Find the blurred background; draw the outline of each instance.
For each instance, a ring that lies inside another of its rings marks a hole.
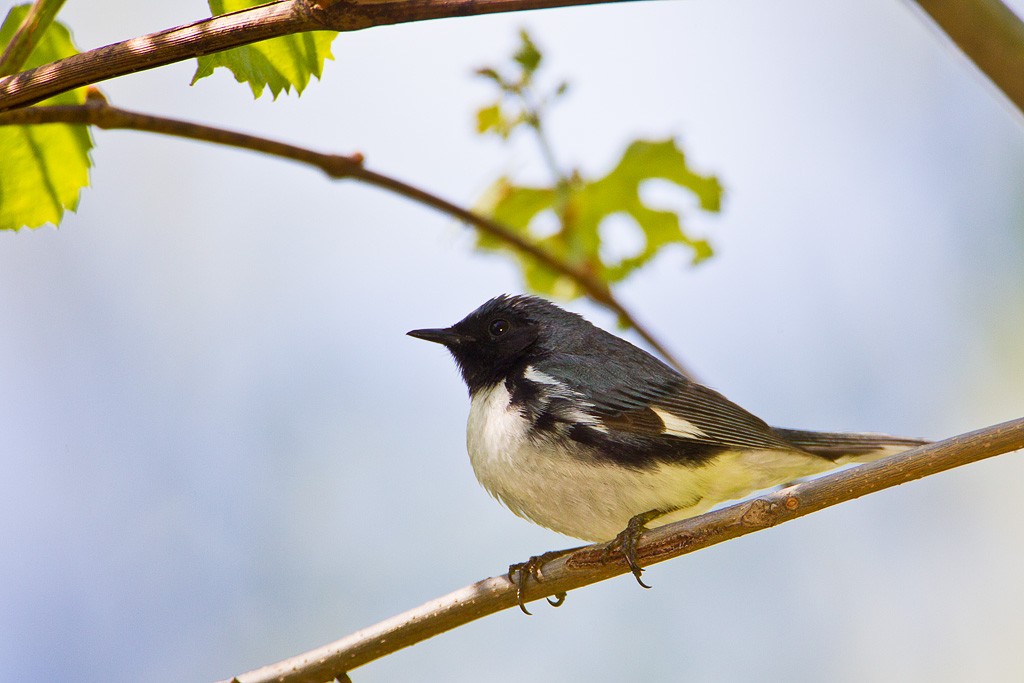
[[[0,234],[0,680],[215,681],[317,647],[546,551],[576,544],[507,513],[476,484],[465,451],[466,390],[444,349],[404,336],[408,329],[449,325],[497,293],[523,291],[517,270],[508,258],[473,253],[470,229],[402,198],[257,155],[138,133],[97,131],[92,186],[61,228]],[[630,139],[678,137],[694,169],[719,175],[727,192],[721,216],[699,216],[691,197],[654,186],[651,202],[685,211],[690,229],[711,239],[718,254],[695,269],[685,249],[670,249],[616,293],[701,379],[774,425],[829,430],[865,430],[941,438],[1024,415],[1024,121],[916,9],[904,1],[686,1],[586,7],[378,28],[337,37],[323,78],[301,97],[256,100],[224,70],[190,88],[194,61],[101,84],[113,105],[239,129],[330,152],[364,152],[369,166],[468,206],[502,172],[526,183],[549,180],[528,135],[508,146],[474,135],[474,109],[493,100],[492,86],[471,71],[506,61],[525,26],[546,56],[541,78],[570,80],[572,89],[546,122],[560,161],[596,176],[607,172]],[[1018,452],[874,495],[649,569],[645,592],[628,575],[573,593],[558,611],[536,602],[531,619],[511,609],[355,670],[354,681],[865,681],[1020,681],[1024,671],[1024,541],[1017,508],[1024,468]],[[70,3],[61,15],[84,50],[192,21],[208,12],[201,3]],[[612,316],[581,299],[568,307],[611,330]]]

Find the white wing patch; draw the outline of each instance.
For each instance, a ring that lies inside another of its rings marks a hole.
[[[535,383],[560,387],[564,390],[568,389],[557,379],[539,370],[532,365],[526,367],[524,374],[524,378]]]
[[[602,432],[607,433],[607,428],[594,416],[584,410],[593,407],[591,403],[585,400],[581,394],[573,390],[560,380],[547,374],[531,365],[526,367],[523,375],[524,379],[549,388],[545,389],[543,393],[543,399],[546,403],[553,397],[567,399],[573,406],[580,406],[584,409],[573,408],[564,412],[562,416],[573,423],[585,425]]]
[[[695,438],[706,437],[707,434],[687,420],[662,410],[652,407],[652,411],[661,419],[665,426],[663,433],[685,438]]]

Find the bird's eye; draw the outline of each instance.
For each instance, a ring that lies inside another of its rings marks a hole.
[[[510,326],[507,320],[501,319],[494,319],[489,325],[489,333],[495,337],[499,336],[507,332]]]

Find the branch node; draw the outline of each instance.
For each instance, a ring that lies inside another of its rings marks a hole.
[[[750,502],[747,508],[740,518],[740,523],[746,527],[766,527],[771,526],[777,523],[778,504],[759,498]],[[795,509],[789,506],[789,500],[796,500],[790,496],[786,503],[787,509]]]
[[[85,101],[87,105],[107,105],[108,101],[104,94],[95,86],[88,86],[86,89]]]

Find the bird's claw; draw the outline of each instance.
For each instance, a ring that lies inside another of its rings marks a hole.
[[[625,560],[630,570],[641,587],[648,589],[652,587],[643,582],[641,577],[643,570],[636,561],[636,549],[640,538],[646,530],[645,524],[663,513],[652,511],[637,515],[630,519],[625,529],[616,536],[605,548],[602,554],[602,562],[607,564],[610,560],[613,553],[618,551]]]
[[[541,582],[543,578],[541,567],[546,563],[579,548],[568,549],[570,550],[551,551],[532,557],[526,562],[509,565],[508,577],[511,582],[516,585],[517,593],[517,601],[520,608],[526,615],[532,615],[525,606],[523,591],[527,576],[532,577],[536,582]],[[547,598],[548,603],[555,607],[561,606],[566,598],[566,593],[562,592],[555,595],[555,600]]]
[[[539,556],[533,556],[528,561],[521,563],[516,563],[509,566],[508,577],[511,582],[516,585],[516,595],[518,604],[523,613],[527,615],[532,615],[525,606],[523,592],[527,574],[539,582],[541,579],[541,572],[540,567],[542,563]]]

